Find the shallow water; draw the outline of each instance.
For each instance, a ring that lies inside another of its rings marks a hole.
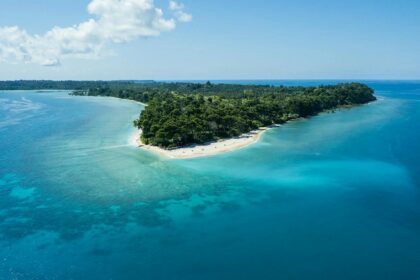
[[[260,142],[247,148],[213,157],[184,160],[167,160],[129,145],[129,138],[135,131],[131,123],[143,107],[133,102],[108,98],[73,97],[64,92],[0,92],[0,279],[420,279],[420,161],[419,156],[420,82],[368,82],[376,89],[379,100],[368,105],[322,114],[307,120],[294,121],[266,133]],[[289,84],[312,84],[329,82],[295,81]]]

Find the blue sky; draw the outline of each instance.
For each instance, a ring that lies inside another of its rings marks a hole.
[[[138,34],[135,29],[129,29],[127,34],[116,29],[99,36],[98,32],[108,28],[109,24],[101,24],[92,35],[75,47],[79,50],[63,50],[62,41],[52,50],[48,43],[58,37],[46,37],[45,41],[38,40],[40,46],[30,50],[18,59],[11,59],[10,48],[20,48],[21,41],[10,42],[8,35],[25,30],[27,34],[23,42],[34,39],[33,34],[43,35],[55,26],[68,27],[85,22],[90,18],[97,19],[99,14],[105,18],[107,14],[101,10],[94,15],[87,13],[87,7],[91,0],[1,0],[0,5],[0,27],[19,26],[18,30],[4,31],[3,39],[8,45],[9,55],[0,62],[0,79],[246,79],[420,79],[420,1],[383,1],[282,0],[255,1],[189,0],[179,1],[179,11],[192,16],[192,20],[183,20],[176,15],[177,10],[169,10],[168,1],[154,0],[154,8],[162,8],[165,19],[173,19],[177,26],[152,27],[159,34],[151,37]],[[111,25],[124,24],[118,19],[112,19]],[[101,42],[100,48],[91,42]],[[80,55],[80,48],[88,54]],[[93,0],[110,2],[118,0]],[[145,0],[121,0],[136,2]],[[138,16],[151,16],[147,13]],[[85,50],[86,45],[93,49]],[[0,50],[2,40],[0,31]],[[124,10],[121,15],[124,19]]]

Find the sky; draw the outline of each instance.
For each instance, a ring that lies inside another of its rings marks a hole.
[[[263,1],[247,0],[77,0],[0,0],[0,80],[30,79],[115,80],[123,79],[148,80],[282,79],[420,79],[420,1],[358,0],[267,0]]]

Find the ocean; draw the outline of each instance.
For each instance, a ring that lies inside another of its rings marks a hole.
[[[168,160],[130,145],[129,140],[135,131],[132,122],[144,107],[136,102],[111,98],[69,96],[67,91],[0,91],[0,279],[241,279],[420,279],[420,81],[364,81],[375,90],[379,101],[350,109],[341,109],[333,113],[324,113],[309,119],[293,121],[265,133],[259,142],[243,149],[211,157],[181,160]],[[333,84],[338,81],[222,81],[233,83],[304,85]]]

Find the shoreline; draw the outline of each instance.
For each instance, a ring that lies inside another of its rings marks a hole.
[[[131,99],[127,99],[111,96],[84,96],[82,97],[87,97],[102,98],[106,99],[110,98],[114,99],[121,100],[137,104],[137,105],[141,105],[145,107],[148,105],[146,103],[142,103],[142,102]],[[75,96],[82,96],[80,95],[72,95]]]
[[[269,126],[257,129],[233,138],[222,139],[204,144],[195,144],[188,146],[169,150],[150,145],[146,145],[142,143],[140,138],[141,134],[141,129],[137,130],[135,134],[130,137],[129,144],[168,159],[185,159],[207,157],[235,151],[249,146],[259,141],[262,135],[267,131],[273,128],[280,127],[280,124],[274,124]],[[334,109],[328,110],[321,112],[315,116],[325,113],[335,112],[337,110],[349,109],[355,106],[368,105],[378,100],[377,98],[376,100],[363,104],[347,106],[340,106]],[[310,117],[304,118],[301,117],[292,119],[284,123],[308,118]],[[147,106],[148,105],[132,100],[131,101]]]
[[[168,150],[154,146],[143,144],[140,139],[141,130],[138,130],[130,139],[130,144],[168,159],[184,159],[204,157],[212,156],[228,152],[232,152],[251,145],[259,141],[262,135],[271,128],[278,127],[281,125],[273,125],[268,127],[263,127],[241,135],[237,137],[223,139],[213,142],[209,142],[208,144],[194,145]]]

